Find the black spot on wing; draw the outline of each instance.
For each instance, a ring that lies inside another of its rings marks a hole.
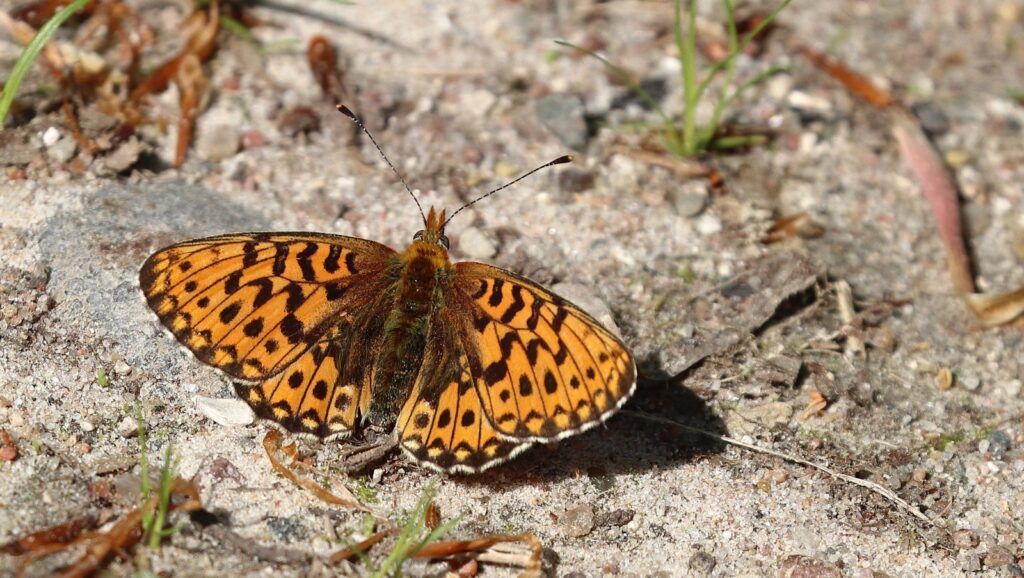
[[[296,318],[294,314],[289,313],[286,317],[283,318],[280,324],[281,331],[291,344],[295,344],[302,340],[304,327],[303,323]]]
[[[508,372],[507,363],[503,359],[491,363],[486,369],[483,376],[486,383],[489,387],[504,379]]]
[[[520,311],[524,309],[525,303],[522,294],[522,287],[518,285],[512,285],[511,293],[513,300],[512,304],[505,310],[500,319],[501,322],[507,324],[511,322]]]
[[[234,302],[221,310],[219,314],[220,321],[225,324],[230,323],[238,314],[241,308],[240,303]]]
[[[259,317],[253,319],[244,325],[243,330],[244,334],[249,337],[254,337],[258,336],[262,333],[264,326],[263,317]]]
[[[488,304],[493,307],[497,307],[502,302],[503,296],[503,290],[504,282],[499,279],[494,279],[490,295],[488,300]]]
[[[257,293],[253,300],[253,304],[254,308],[258,308],[267,303],[273,297],[273,284],[271,280],[266,278],[262,278],[254,281],[250,284],[258,287]]]
[[[283,275],[286,267],[286,262],[289,252],[289,245],[285,243],[279,243],[276,247],[274,262],[272,270],[275,275]]]
[[[342,252],[342,247],[338,245],[331,245],[329,251],[328,255],[325,259],[323,265],[324,269],[329,273],[336,273],[340,268],[339,260]]]

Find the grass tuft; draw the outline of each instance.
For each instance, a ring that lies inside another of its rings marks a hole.
[[[666,111],[656,99],[623,69],[596,52],[562,40],[555,40],[557,44],[571,48],[596,59],[624,83],[660,117],[663,144],[673,154],[680,157],[692,157],[703,151],[747,146],[764,141],[762,136],[715,138],[725,109],[747,90],[779,72],[786,71],[785,67],[773,66],[733,88],[736,59],[792,0],[784,0],[754,28],[740,39],[735,20],[735,0],[723,0],[729,47],[727,55],[704,72],[702,78],[698,79],[696,33],[696,0],[689,0],[685,30],[682,15],[682,0],[674,0],[673,34],[676,46],[676,57],[681,65],[681,78],[684,95],[684,108],[680,120]],[[714,103],[711,117],[705,125],[698,126],[696,115],[698,104],[707,92],[711,83],[722,74],[722,87]]]
[[[157,494],[157,504],[154,511],[145,510],[142,514],[143,542],[152,549],[157,549],[163,540],[176,534],[187,520],[183,519],[176,524],[168,527],[167,522],[170,506],[172,483],[176,476],[177,460],[173,454],[173,447],[168,443],[160,469],[159,484],[155,490]],[[141,413],[136,417],[138,424],[138,435],[140,450],[140,467],[142,502],[144,503],[152,497],[154,491],[149,476],[149,466],[146,437],[144,422]]]
[[[58,12],[42,26],[20,55],[4,84],[3,93],[0,97],[0,127],[2,127],[12,104],[16,93],[24,77],[37,57],[42,48],[50,39],[59,27],[74,14],[83,8],[90,0],[76,0]]]
[[[398,577],[402,575],[402,565],[428,544],[438,541],[460,521],[462,517],[457,517],[442,524],[433,530],[429,530],[426,525],[426,517],[428,509],[437,492],[436,481],[432,481],[427,487],[413,509],[401,523],[401,529],[396,543],[380,566],[372,570],[370,578]]]

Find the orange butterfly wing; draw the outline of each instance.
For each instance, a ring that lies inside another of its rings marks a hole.
[[[442,314],[433,320],[422,365],[409,397],[402,408],[396,425],[400,433],[400,445],[409,456],[420,464],[440,471],[466,473],[478,472],[505,461],[526,450],[531,444],[505,440],[494,428],[484,414],[483,406],[469,370],[469,363],[458,339],[456,330]]]
[[[190,241],[165,248],[147,259],[140,272],[140,284],[149,304],[178,340],[200,359],[235,377],[262,384],[236,384],[236,389],[260,416],[279,422],[288,429],[323,436],[348,433],[354,423],[358,409],[370,406],[369,372],[365,367],[384,325],[388,309],[377,302],[393,280],[383,273],[395,251],[379,243],[343,236],[302,233],[259,234],[223,235]]]
[[[506,271],[478,263],[456,263],[452,290],[432,321],[426,354],[413,390],[398,419],[401,445],[408,455],[424,465],[447,472],[475,473],[510,459],[537,442],[547,442],[583,431],[605,420],[627,400],[636,386],[635,362],[624,344],[584,311],[530,281]]]
[[[636,383],[636,366],[631,354],[623,342],[588,314],[563,298],[524,278],[507,271],[480,263],[464,262],[455,264],[456,295],[469,301],[465,318],[460,327],[470,369],[484,412],[500,435],[510,440],[546,442],[584,431],[610,417],[633,393]]]

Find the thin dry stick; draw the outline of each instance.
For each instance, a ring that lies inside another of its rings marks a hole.
[[[629,410],[623,410],[622,413],[651,421],[675,426],[691,432],[703,435],[721,442],[730,444],[753,451],[768,454],[795,463],[811,467],[852,484],[863,487],[885,498],[923,522],[935,526],[940,525],[926,516],[914,506],[901,498],[892,491],[878,484],[841,473],[830,468],[798,457],[755,445],[746,443],[736,439],[689,426],[670,419]]]

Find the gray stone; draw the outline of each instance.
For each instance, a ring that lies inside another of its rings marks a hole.
[[[593,530],[595,521],[595,512],[593,506],[587,504],[572,507],[560,516],[560,522],[566,535],[570,537],[580,538],[587,535]]]
[[[588,138],[588,131],[584,116],[584,108],[582,100],[575,95],[563,94],[551,94],[538,100],[536,104],[536,113],[539,119],[560,141],[573,150],[581,150],[586,146]]]
[[[710,198],[709,192],[706,183],[700,180],[691,180],[683,182],[677,187],[670,190],[668,194],[668,200],[672,205],[676,213],[683,217],[690,218],[695,217],[701,213],[707,205]]]
[[[216,162],[230,157],[238,152],[240,145],[240,135],[238,130],[233,124],[211,126],[201,131],[196,139],[196,151],[199,157],[206,160]]]

